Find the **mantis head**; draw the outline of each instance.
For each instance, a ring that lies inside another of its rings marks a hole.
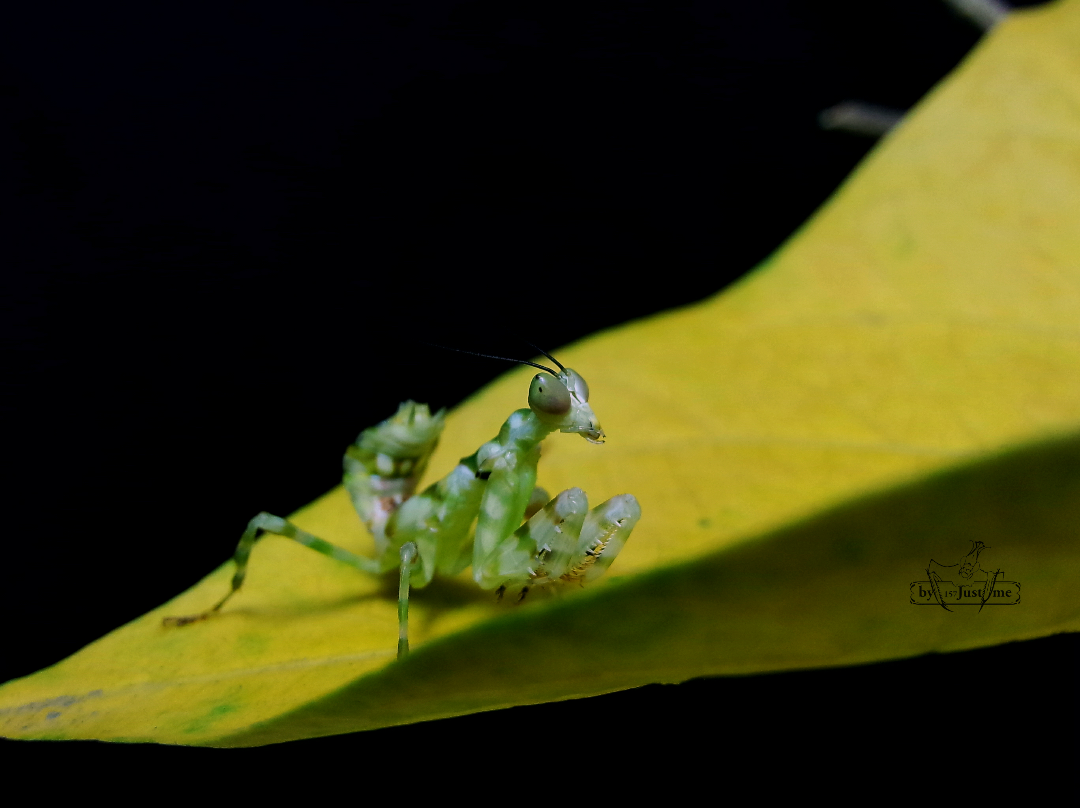
[[[457,352],[529,365],[538,368],[541,372],[535,375],[531,383],[528,402],[531,410],[544,425],[565,433],[577,433],[590,442],[600,444],[604,442],[605,434],[589,404],[589,388],[583,377],[575,371],[564,366],[548,352],[537,346],[527,343],[553,361],[559,370],[529,361],[468,351],[436,345]]]
[[[543,422],[565,433],[577,433],[590,442],[598,444],[603,443],[605,434],[589,404],[589,388],[583,377],[571,368],[563,368],[556,374],[544,371],[534,375],[529,392],[529,405],[534,414]]]

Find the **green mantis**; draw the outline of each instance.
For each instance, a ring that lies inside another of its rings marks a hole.
[[[512,412],[495,438],[461,461],[450,473],[418,494],[414,492],[444,428],[444,410],[432,415],[427,405],[406,401],[392,417],[363,431],[344,456],[344,485],[358,514],[375,539],[375,558],[356,555],[298,528],[287,520],[262,511],[249,522],[233,555],[236,567],[230,590],[212,609],[194,616],[165,618],[165,625],[178,626],[200,621],[219,611],[243,585],[252,548],[267,533],[288,537],[318,552],[373,575],[398,569],[399,658],[408,653],[408,612],[410,588],[427,586],[436,574],[453,576],[471,564],[474,581],[483,589],[498,592],[517,591],[519,601],[534,587],[573,582],[584,584],[602,575],[620,552],[642,513],[633,494],[618,495],[590,510],[584,490],[569,488],[552,499],[535,484],[541,443],[552,432],[575,433],[597,445],[606,437],[589,403],[589,388],[583,377],[545,352],[560,370],[525,361],[540,370],[531,380],[527,408]]]

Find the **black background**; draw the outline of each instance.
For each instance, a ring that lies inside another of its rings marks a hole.
[[[817,112],[851,97],[904,109],[916,102],[976,44],[980,33],[935,0],[899,2],[424,3],[327,2],[34,4],[7,11],[0,37],[0,169],[2,173],[5,470],[2,681],[48,666],[185,589],[228,557],[246,520],[259,510],[287,514],[337,484],[343,447],[406,397],[450,407],[505,369],[501,364],[427,348],[418,339],[526,358],[522,338],[553,348],[613,324],[710,296],[762,260],[820,205],[873,144],[870,140],[816,128]],[[449,768],[488,755],[498,739],[627,749],[589,777],[619,777],[619,763],[700,755],[737,764],[764,755],[843,761],[904,754],[934,767],[946,748],[929,726],[937,720],[985,738],[987,716],[1012,728],[982,753],[1064,760],[1060,729],[1076,719],[1077,640],[1071,635],[971,652],[848,669],[693,682],[366,733],[235,752],[146,746],[5,743],[4,754],[50,766],[184,767],[196,774],[246,762],[256,782],[267,762],[347,755],[370,773],[405,756],[420,767],[435,748]],[[192,519],[213,527],[200,542],[179,544]]]

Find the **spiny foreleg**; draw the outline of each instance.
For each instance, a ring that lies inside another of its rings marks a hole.
[[[600,577],[610,566],[621,551],[641,516],[641,507],[633,495],[623,494],[611,498],[590,511],[585,518],[568,569],[559,575],[558,580],[565,582],[579,582],[582,586]]]
[[[589,511],[587,497],[580,487],[563,491],[510,536],[503,540],[481,565],[476,576],[481,588],[502,590],[517,589],[525,593],[529,588],[558,582],[583,584],[603,574],[621,550],[640,517],[640,506],[632,495],[618,495]]]

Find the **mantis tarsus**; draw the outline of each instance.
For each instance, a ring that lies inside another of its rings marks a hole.
[[[512,412],[495,438],[461,461],[447,476],[413,496],[444,427],[445,410],[432,415],[427,405],[406,401],[392,417],[363,431],[344,456],[344,484],[360,517],[375,538],[376,558],[361,557],[304,531],[282,518],[263,512],[251,519],[234,553],[236,568],[229,593],[209,611],[193,616],[164,618],[165,625],[187,625],[215,614],[243,586],[252,547],[266,532],[283,536],[370,574],[382,574],[398,567],[399,658],[408,652],[408,611],[410,587],[425,587],[436,573],[455,576],[471,563],[474,581],[484,590],[496,590],[500,598],[507,590],[517,590],[519,601],[532,588],[560,582],[587,583],[603,574],[621,550],[640,517],[640,506],[632,494],[617,495],[589,511],[587,497],[580,488],[567,489],[549,501],[544,490],[535,486],[541,442],[554,431],[579,434],[591,443],[601,444],[605,436],[589,404],[589,388],[582,376],[544,352],[560,369],[523,361],[541,370],[531,380],[527,408]]]

